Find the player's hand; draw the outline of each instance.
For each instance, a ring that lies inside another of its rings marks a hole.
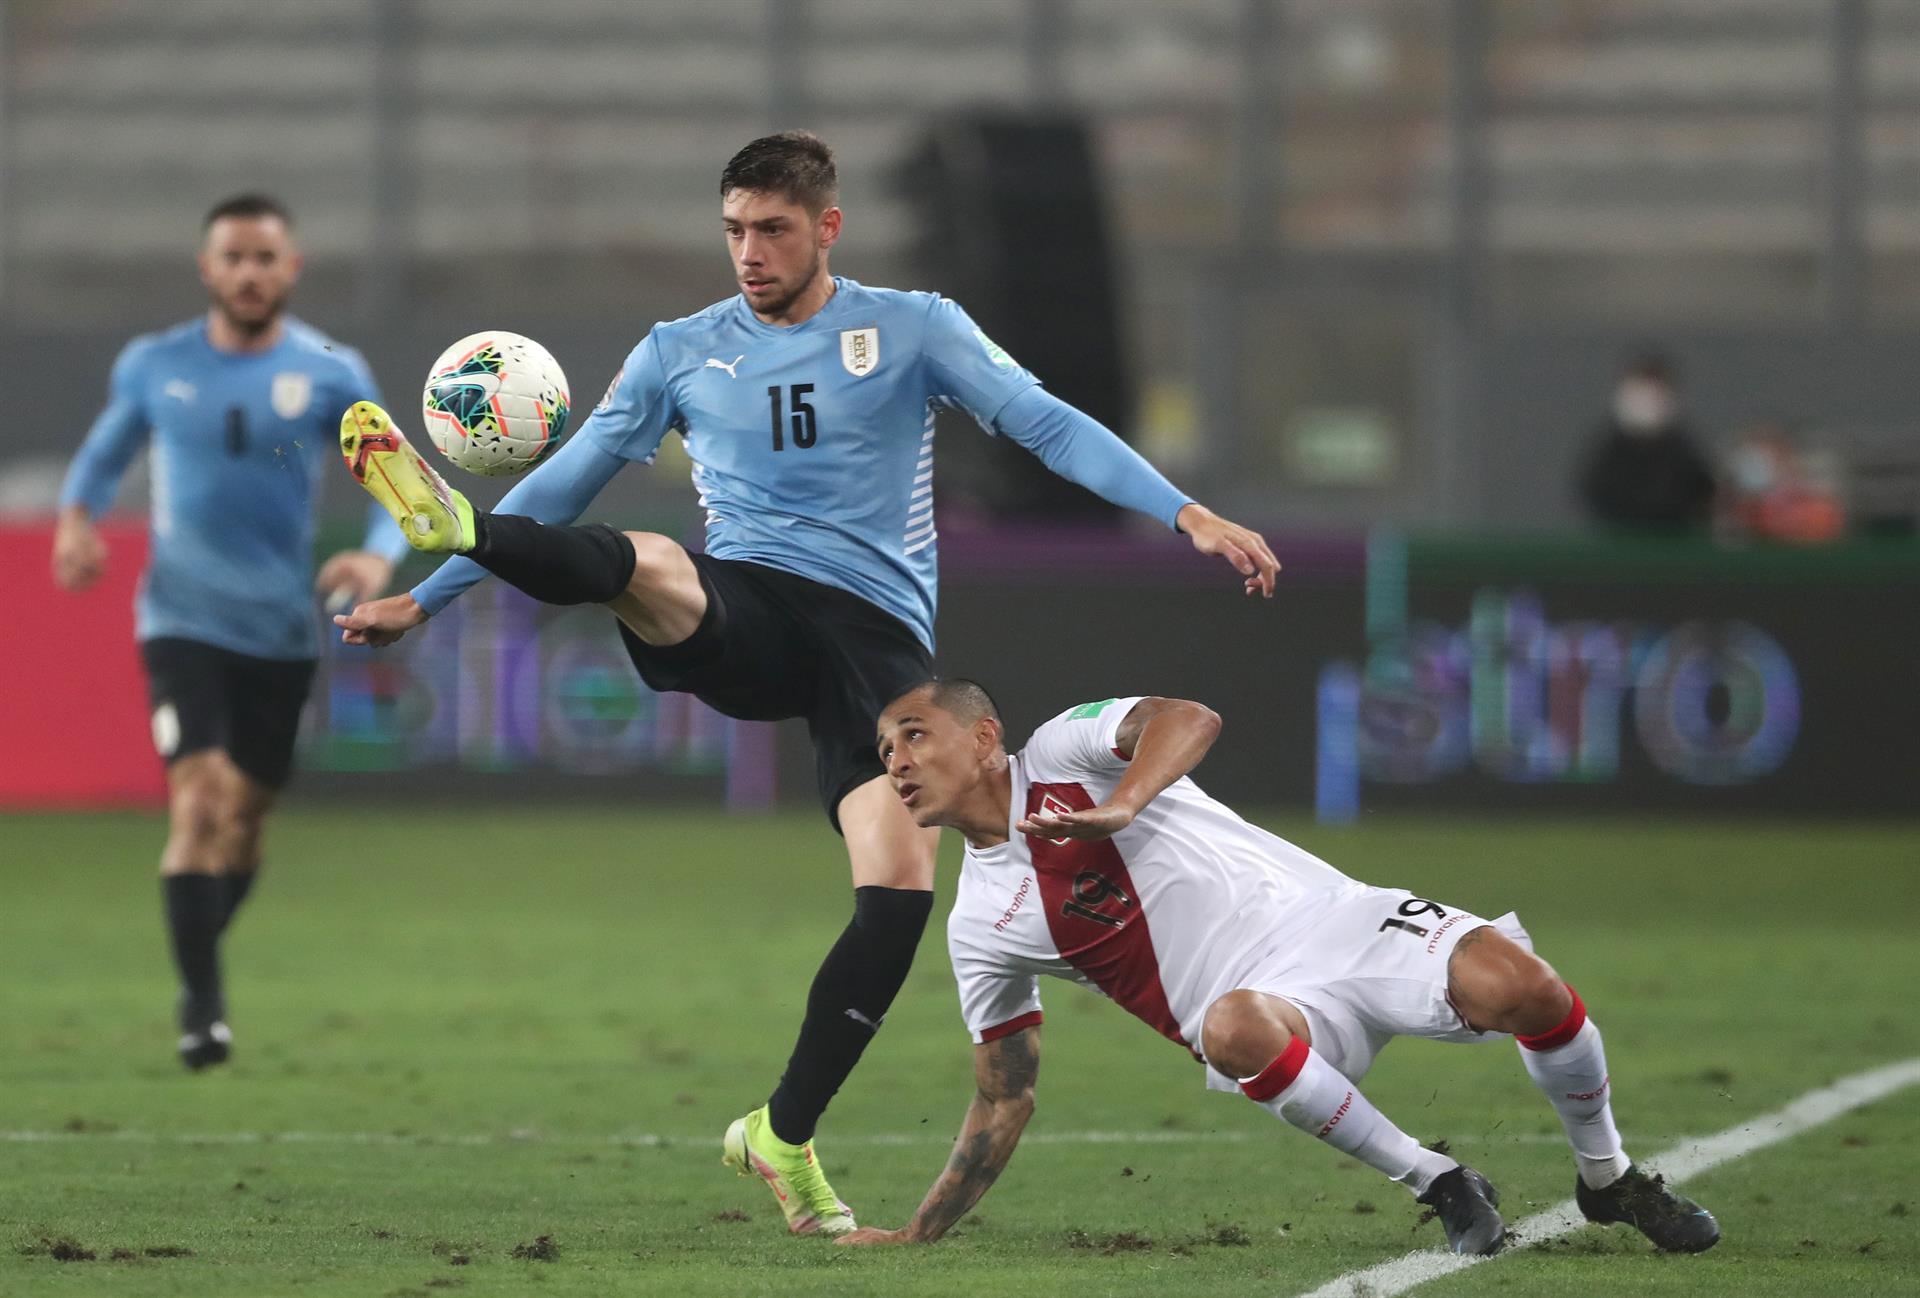
[[[836,1243],[841,1246],[856,1246],[898,1244],[904,1244],[913,1242],[904,1229],[894,1230],[872,1227],[860,1227],[837,1238]]]
[[[349,644],[360,644],[382,647],[395,643],[408,631],[424,623],[429,617],[408,592],[361,604],[350,613],[333,616],[333,623],[342,628],[342,642]]]
[[[1134,820],[1134,812],[1108,803],[1088,810],[1057,813],[1034,813],[1016,822],[1015,828],[1019,833],[1047,839],[1073,839],[1095,841],[1106,839],[1126,828]]]
[[[394,564],[383,556],[366,550],[350,550],[335,554],[322,565],[316,577],[315,588],[326,597],[329,612],[338,612],[377,597],[384,591],[392,576]]]
[[[1277,574],[1281,566],[1262,535],[1220,517],[1199,504],[1191,502],[1181,508],[1176,519],[1177,526],[1190,537],[1195,548],[1202,554],[1224,556],[1243,576],[1245,593],[1251,595],[1257,592],[1267,598],[1273,597]]]
[[[57,524],[52,559],[52,577],[61,589],[71,592],[83,591],[93,585],[104,574],[109,553],[107,545],[92,522],[77,508],[62,513]]]

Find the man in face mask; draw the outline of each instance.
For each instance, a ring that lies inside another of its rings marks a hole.
[[[1593,518],[1610,528],[1647,532],[1683,533],[1704,530],[1710,521],[1715,484],[1711,469],[1682,422],[1670,368],[1664,358],[1651,354],[1637,358],[1624,369],[1615,389],[1610,417],[1599,431],[1581,478],[1582,495]]]

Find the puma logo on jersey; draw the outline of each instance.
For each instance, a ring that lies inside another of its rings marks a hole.
[[[184,403],[191,403],[197,398],[197,387],[192,383],[183,379],[176,378],[168,381],[162,389],[162,395],[177,399]]]
[[[719,369],[727,372],[730,378],[737,379],[736,368],[744,358],[744,353],[734,359],[731,363],[723,362],[715,358],[707,358],[705,362],[705,368]]]

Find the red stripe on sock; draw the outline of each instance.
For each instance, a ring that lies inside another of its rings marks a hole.
[[[1248,1097],[1259,1103],[1267,1102],[1288,1088],[1305,1066],[1310,1053],[1307,1042],[1296,1036],[1276,1059],[1251,1080],[1241,1083],[1241,1088]]]
[[[1564,1022],[1544,1033],[1532,1036],[1517,1035],[1516,1040],[1524,1048],[1535,1051],[1549,1050],[1568,1044],[1587,1022],[1586,1008],[1577,992],[1568,984],[1567,989],[1572,1001],[1571,1008]]]

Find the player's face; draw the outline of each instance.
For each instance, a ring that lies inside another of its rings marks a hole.
[[[839,235],[841,212],[832,206],[816,216],[784,195],[762,191],[734,189],[723,197],[722,221],[735,276],[751,310],[763,317],[781,317],[809,287],[825,275],[825,255]]]
[[[963,797],[979,781],[982,769],[979,737],[951,713],[934,705],[927,693],[915,691],[892,704],[877,722],[878,750],[893,788],[915,821],[921,827],[949,824],[948,816]]]
[[[284,311],[301,266],[301,257],[284,222],[278,216],[224,217],[211,224],[198,259],[201,276],[215,308],[234,328],[244,333],[264,333]]]

